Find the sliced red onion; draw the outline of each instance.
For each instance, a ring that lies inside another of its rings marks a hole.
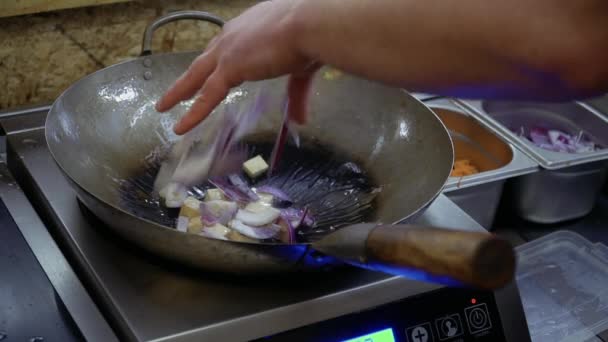
[[[565,153],[582,153],[595,151],[597,147],[592,141],[582,141],[584,133],[581,130],[576,137],[559,130],[553,129],[549,129],[542,127],[532,127],[528,136],[529,140],[538,147],[551,151]]]
[[[227,209],[228,210],[223,211],[221,215],[217,218],[218,223],[222,224],[223,225],[227,225],[234,217],[238,210],[238,209],[237,205],[235,207]]]
[[[279,199],[285,201],[293,202],[289,196],[282,190],[278,188],[271,186],[267,185],[263,185],[256,189],[259,192],[270,194]]]
[[[287,227],[288,239],[288,243],[293,244],[291,243],[295,243],[295,228],[291,223],[289,220],[282,219],[285,223]]]
[[[286,221],[290,223],[293,227],[295,229],[299,228],[302,223],[306,226],[311,227],[314,225],[314,220],[307,207],[304,210],[291,207],[292,208],[281,209],[281,217]]]
[[[238,220],[232,220],[230,223],[230,227],[240,233],[248,237],[261,240],[268,239],[274,237],[279,233],[280,229],[277,225],[273,225],[262,227],[253,227],[249,226]]]
[[[209,226],[213,225],[218,222],[218,217],[211,211],[207,202],[201,202],[200,206],[201,220],[204,226]]]
[[[305,207],[302,214],[301,218],[297,226],[298,227],[302,226],[305,222],[309,212],[308,207]]]
[[[179,216],[177,220],[176,230],[183,232],[187,232],[188,225],[189,221],[189,218],[184,216]]]
[[[244,179],[239,175],[235,174],[232,174],[228,176],[229,181],[243,194],[248,197],[249,201],[258,201],[259,197],[252,190]]]
[[[272,223],[279,217],[281,212],[274,208],[270,207],[266,207],[265,209],[258,212],[252,212],[245,210],[238,210],[235,218],[245,224],[258,227],[267,225]]]
[[[232,184],[223,178],[216,177],[209,180],[209,182],[222,191],[227,198],[233,201],[242,202],[249,202],[249,197],[245,194],[244,194]]]
[[[211,200],[213,201],[203,202],[203,203],[208,211],[219,221],[222,216],[227,215],[234,215],[238,207],[237,203],[231,201],[217,200]]]
[[[226,227],[220,227],[217,225],[210,227],[204,227],[201,232],[200,235],[211,238],[222,240],[229,240],[226,236],[227,232],[228,232]]]

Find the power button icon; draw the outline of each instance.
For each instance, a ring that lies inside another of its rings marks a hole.
[[[465,309],[465,313],[469,330],[471,334],[475,334],[492,328],[490,317],[485,303],[484,303],[469,307]]]

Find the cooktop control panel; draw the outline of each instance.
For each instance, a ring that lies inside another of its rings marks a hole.
[[[493,293],[453,288],[443,288],[438,290],[366,310],[267,337],[259,341],[300,341],[323,342],[456,342],[474,341],[479,342],[487,341],[497,342],[506,341]]]

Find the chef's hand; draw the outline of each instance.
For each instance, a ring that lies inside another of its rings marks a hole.
[[[226,23],[219,35],[212,40],[206,50],[196,59],[185,73],[177,80],[156,105],[156,109],[161,112],[167,111],[180,102],[191,98],[196,95],[196,99],[187,114],[174,126],[175,134],[184,134],[208,116],[212,111],[226,96],[231,88],[237,86],[246,81],[256,81],[290,74],[288,89],[290,114],[291,119],[299,123],[304,123],[306,118],[306,100],[312,77],[318,66],[314,61],[301,54],[293,43],[293,29],[286,18],[291,14],[290,10],[295,1],[281,0],[261,3],[249,9],[238,17]]]

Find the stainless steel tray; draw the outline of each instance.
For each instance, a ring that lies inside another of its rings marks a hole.
[[[608,117],[601,115],[596,109],[582,102],[553,103],[533,102],[482,101],[477,100],[458,100],[457,104],[466,110],[470,110],[476,118],[493,128],[513,144],[533,159],[543,168],[552,170],[570,166],[602,160],[608,158]],[[537,147],[526,139],[521,138],[507,127],[507,121],[516,116],[530,124],[551,121],[564,128],[571,131],[582,130],[593,140],[605,148],[594,152],[575,154],[562,153],[550,151]]]
[[[468,128],[473,131],[476,139],[471,139],[465,142],[479,151],[480,154],[486,155],[490,158],[495,158],[497,166],[496,168],[478,173],[473,175],[461,177],[450,177],[444,187],[444,192],[455,190],[524,175],[538,171],[538,164],[515,147],[501,135],[496,133],[493,129],[479,120],[468,110],[459,105],[456,100],[444,98],[428,101],[424,101],[426,105],[437,112],[442,110],[459,113],[469,118],[473,121],[468,124]],[[466,134],[459,133],[451,130],[452,139],[467,139]],[[476,141],[478,139],[484,142]],[[488,145],[484,147],[484,143]]]

